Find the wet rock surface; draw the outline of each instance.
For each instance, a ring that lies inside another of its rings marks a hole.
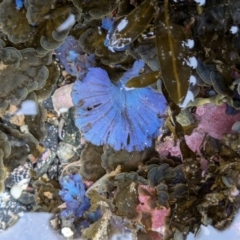
[[[93,1],[70,0],[46,1],[2,0],[0,6],[0,231],[11,228],[25,212],[52,213],[51,226],[58,237],[102,240],[119,238],[132,239],[186,239],[189,233],[199,234],[200,225],[211,226],[222,231],[230,227],[239,209],[240,173],[239,143],[240,77],[239,13],[240,5],[238,0],[222,1],[159,1],[151,0],[111,1],[107,0]],[[25,221],[25,228],[31,228],[30,224]]]

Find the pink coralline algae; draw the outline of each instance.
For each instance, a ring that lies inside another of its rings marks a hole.
[[[211,104],[206,104],[198,107],[196,113],[196,117],[199,122],[198,126],[193,132],[190,136],[185,136],[188,146],[194,151],[198,151],[204,137],[207,134],[214,138],[219,139],[221,139],[223,134],[226,133],[231,133],[231,129],[232,125],[240,119],[240,113],[239,113],[235,115],[228,115],[225,113],[226,109],[226,104],[220,105],[222,106],[218,106]]]
[[[155,189],[148,186],[143,185],[139,185],[138,187],[139,199],[139,204],[137,207],[137,212],[141,213],[141,220],[140,220],[143,224],[145,223],[144,218],[144,216],[149,216],[150,214],[150,219],[149,221],[149,217],[147,221],[150,226],[148,226],[152,232],[152,239],[162,239],[162,238],[164,234],[165,226],[164,228],[165,223],[164,221],[165,217],[169,215],[170,211],[170,207],[169,209],[162,207],[158,207],[155,203],[154,201]]]
[[[181,156],[181,154],[179,146],[179,142],[176,142],[174,139],[173,135],[169,136],[166,136],[164,139],[164,141],[157,141],[156,144],[156,150],[159,152],[160,156],[168,156],[170,153],[172,157],[173,156]]]
[[[205,136],[208,135],[212,137],[217,139],[221,139],[224,133],[232,133],[231,129],[232,125],[240,119],[240,113],[233,115],[228,115],[225,113],[226,109],[226,104],[220,105],[222,106],[217,106],[213,104],[207,104],[197,107],[195,116],[198,122],[199,122],[198,127],[194,129],[191,135],[185,135],[186,142],[190,149],[196,152],[200,153],[199,149]],[[172,156],[179,156],[181,155],[178,143],[176,146],[172,137],[167,137],[165,142],[161,142],[157,144],[157,150],[162,156],[167,156],[169,152]]]
[[[86,140],[97,146],[107,144],[117,150],[125,149],[130,152],[135,151],[141,151],[152,145],[152,139],[159,135],[159,129],[163,123],[163,118],[161,118],[166,108],[166,101],[164,96],[154,91],[149,87],[139,89],[127,88],[125,85],[128,80],[139,75],[140,70],[144,67],[144,63],[141,59],[134,63],[132,68],[124,73],[121,79],[116,83],[112,83],[106,71],[101,68],[90,68],[86,76],[82,81],[78,80],[73,84],[72,99],[76,109],[76,125],[83,134]]]

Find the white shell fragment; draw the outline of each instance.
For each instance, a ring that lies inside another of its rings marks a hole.
[[[206,1],[207,0],[194,0],[195,2],[199,4],[199,6],[201,6],[205,5]]]
[[[186,43],[185,41],[183,41],[183,45],[189,48],[190,49],[194,47],[194,40],[191,39],[187,39]]]
[[[121,20],[117,26],[116,30],[120,32],[121,31],[127,26],[128,22],[129,21],[125,18]]]
[[[35,101],[30,100],[26,100],[21,103],[21,108],[14,114],[19,115],[37,115],[38,111],[37,109],[37,105]]]
[[[192,75],[191,75],[189,79],[189,83],[192,83],[190,84],[195,85],[197,81],[196,77]]]
[[[185,99],[184,99],[182,104],[179,104],[179,107],[184,108],[186,108],[189,102],[194,101],[194,95],[192,91],[188,90],[187,95],[186,93]]]
[[[240,29],[236,26],[231,26],[230,31],[232,34],[236,34],[239,30]]]
[[[26,189],[30,180],[29,178],[25,179],[24,179],[17,183],[13,185],[10,191],[10,195],[11,194],[13,198],[17,199],[21,196],[22,192],[22,191]]]
[[[61,234],[62,232],[63,236],[67,238],[73,236],[74,234],[72,230],[70,229],[72,228],[66,227],[65,227],[61,229]]]
[[[73,26],[75,22],[75,16],[72,14],[69,15],[69,16],[57,29],[58,32],[61,32],[71,28]]]
[[[189,57],[188,60],[186,58],[185,61],[187,64],[189,66],[194,69],[196,69],[198,64],[198,62],[196,58],[197,57]]]

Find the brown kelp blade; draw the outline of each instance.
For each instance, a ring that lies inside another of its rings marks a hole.
[[[161,73],[159,71],[155,71],[153,72],[145,73],[131,79],[126,83],[126,87],[142,88],[150,85],[154,83],[161,77]]]
[[[118,22],[117,21],[115,29],[112,35],[112,40],[111,38],[112,44],[113,46],[124,45],[130,44],[132,42],[141,34],[148,25],[152,19],[154,14],[154,7],[149,0],[145,0],[140,6],[136,8],[132,11],[125,17]]]
[[[181,26],[171,23],[169,18],[168,11],[168,0],[165,0],[164,9],[164,13],[159,13],[159,15],[156,24],[156,44],[158,56],[159,61],[164,85],[171,99],[177,104],[181,102],[185,96],[188,90],[189,85],[188,81],[190,76],[191,71],[189,66],[185,63],[186,53],[186,49],[183,44],[183,41],[185,41],[185,37]]]

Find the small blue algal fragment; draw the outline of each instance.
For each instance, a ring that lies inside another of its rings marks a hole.
[[[102,28],[108,30],[107,36],[106,37],[104,41],[104,46],[106,46],[110,51],[114,52],[118,52],[126,50],[128,44],[129,45],[131,41],[131,39],[124,38],[119,38],[120,34],[119,31],[119,26],[122,27],[121,25],[123,25],[127,24],[127,22],[125,18],[120,19],[116,22],[107,17],[102,20]]]
[[[15,0],[16,8],[18,10],[22,8],[24,4],[24,0]]]
[[[56,56],[59,60],[61,64],[65,69],[66,72],[71,75],[79,77],[81,75],[83,76],[86,72],[88,68],[92,66],[94,62],[94,56],[93,54],[88,56],[84,53],[80,46],[78,41],[72,36],[68,36],[62,44],[55,50]]]
[[[74,174],[70,174],[63,177],[60,181],[60,185],[61,183],[62,190],[59,191],[59,195],[60,195],[62,200],[66,203],[66,209],[61,212],[61,217],[66,218],[73,221],[77,217],[82,217],[83,213],[88,210],[90,206],[90,202],[89,198],[85,195],[85,187],[82,181],[82,177],[78,174],[72,175]]]
[[[108,31],[107,35],[104,41],[104,46],[108,47],[112,52],[116,51],[112,48],[111,49],[110,42],[110,37],[112,34],[114,29],[113,25],[114,27],[114,19],[113,19],[109,17],[105,17],[104,19],[103,17],[102,24],[102,28],[103,28]]]
[[[79,54],[74,51],[75,50],[70,50],[69,53],[68,57],[70,61],[75,61],[79,55]]]
[[[102,19],[102,26],[101,27],[108,31],[112,28],[114,23],[114,19],[113,19],[109,17],[106,17]]]
[[[112,83],[106,71],[100,68],[90,68],[85,78],[81,81],[76,81],[73,86],[72,97],[73,102],[76,108],[76,118],[75,123],[84,135],[85,139],[96,145],[101,145],[108,144],[116,150],[124,149],[128,151],[140,151],[152,145],[152,139],[159,134],[159,129],[163,123],[163,119],[159,117],[164,113],[166,106],[166,101],[164,96],[152,90],[150,87],[134,89],[130,89],[125,87],[126,82],[130,79],[139,75],[140,70],[144,67],[144,63],[141,59],[134,63],[133,68],[127,71],[117,83]]]

